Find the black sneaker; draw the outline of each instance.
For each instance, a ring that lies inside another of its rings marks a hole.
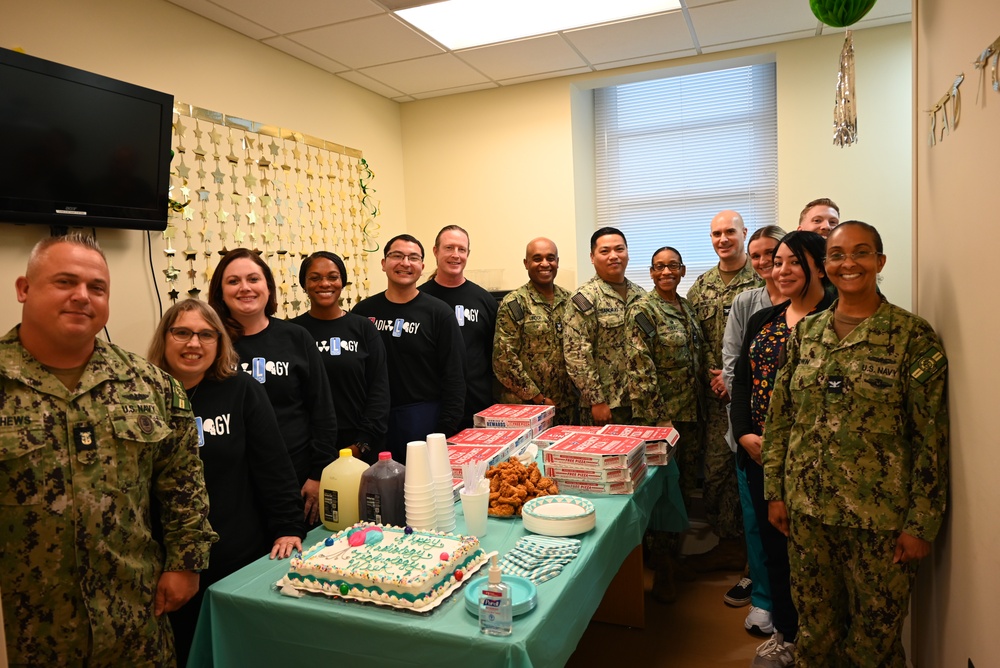
[[[752,591],[753,590],[752,581],[749,577],[744,577],[724,595],[724,602],[728,605],[734,607],[742,607],[750,604]]]

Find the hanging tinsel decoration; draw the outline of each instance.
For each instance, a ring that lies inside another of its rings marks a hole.
[[[836,88],[834,114],[834,132],[833,143],[841,147],[848,146],[858,141],[857,105],[855,83],[855,68],[852,32],[847,30],[840,58],[840,65]]]

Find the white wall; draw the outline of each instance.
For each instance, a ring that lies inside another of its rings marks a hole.
[[[951,440],[949,513],[932,555],[921,571],[913,606],[914,665],[918,668],[965,666],[970,658],[977,668],[1000,666],[1000,644],[996,628],[996,603],[1000,594],[998,574],[1000,540],[996,513],[1000,505],[1000,439],[997,435],[995,383],[1000,371],[998,298],[993,286],[997,266],[992,250],[997,244],[1000,204],[997,162],[1000,148],[1000,94],[988,88],[977,93],[979,73],[971,64],[1000,34],[1000,4],[993,0],[965,0],[959,12],[950,0],[922,0],[914,4],[916,73],[913,105],[915,161],[916,312],[929,320],[943,339],[949,362],[949,393]],[[945,94],[960,71],[965,73],[959,126],[934,147],[927,145],[928,117],[925,112]]]
[[[910,306],[911,187],[910,28],[904,24],[856,32],[855,41],[860,107],[860,143],[847,149],[832,146],[833,103],[842,35],[787,42],[729,52],[408,103],[402,109],[408,231],[429,244],[440,227],[458,223],[473,232],[470,268],[503,268],[503,288],[513,288],[526,281],[521,261],[525,242],[538,235],[551,236],[561,249],[560,284],[571,288],[592,276],[587,246],[594,219],[590,89],[627,78],[652,77],[675,68],[698,67],[713,61],[750,57],[773,57],[777,64],[779,223],[793,230],[804,202],[825,195],[838,202],[844,215],[874,223],[883,233],[891,258],[882,289],[896,304]]]
[[[23,49],[29,54],[174,94],[175,100],[246,119],[279,126],[362,150],[377,176],[374,183],[383,213],[379,218],[382,240],[405,230],[402,143],[398,104],[161,0],[33,0],[29,2],[4,2],[0,18],[0,47]],[[156,280],[149,273],[144,232],[98,230],[98,236],[108,255],[112,278],[110,333],[112,340],[135,352],[144,352],[159,315],[154,292],[158,289],[166,303],[163,245],[154,232],[153,245]],[[20,306],[16,301],[12,283],[23,271],[27,254],[34,242],[50,233],[46,226],[23,227],[0,223],[0,331],[5,331],[20,320]],[[382,276],[377,261],[369,264],[374,288]]]

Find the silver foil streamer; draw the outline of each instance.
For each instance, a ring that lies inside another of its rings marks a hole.
[[[840,64],[836,89],[834,113],[834,131],[833,144],[842,147],[851,145],[858,140],[857,123],[857,104],[855,88],[855,66],[852,30],[847,30],[845,39],[840,58]]]

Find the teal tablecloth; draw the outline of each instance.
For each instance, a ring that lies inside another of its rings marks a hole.
[[[515,618],[513,635],[503,639],[480,634],[477,618],[466,610],[461,589],[430,613],[418,613],[312,595],[297,599],[281,595],[273,586],[287,571],[287,561],[273,561],[264,557],[211,587],[204,598],[189,666],[201,666],[337,665],[340,660],[352,660],[351,665],[395,666],[432,665],[436,667],[481,668],[511,666],[517,668],[564,666],[626,556],[640,543],[654,507],[664,494],[675,509],[676,529],[683,529],[687,521],[677,487],[677,468],[674,463],[667,467],[651,468],[643,485],[631,496],[588,496],[596,508],[596,529],[583,535],[580,553],[559,576],[538,586],[538,607],[531,612]],[[482,543],[485,550],[506,553],[526,533],[520,520],[490,519]],[[312,546],[331,533],[321,527],[310,533],[303,546]],[[466,528],[459,505],[457,534]]]

